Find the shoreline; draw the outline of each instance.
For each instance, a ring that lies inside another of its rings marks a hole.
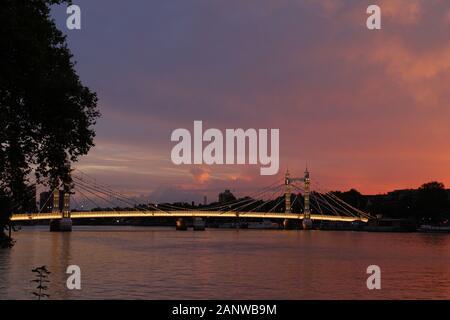
[[[314,228],[310,231],[324,231],[347,232],[356,232],[361,233],[365,232],[370,233],[400,233],[398,234],[406,233],[429,234],[450,234],[449,230],[442,231],[438,229],[422,230],[419,229],[415,230],[387,229],[383,227],[377,228],[370,227],[371,228]],[[101,228],[113,228],[118,229],[122,228],[131,229],[135,228],[138,229],[152,229],[164,231],[168,230],[172,231],[176,231],[175,226],[162,224],[158,225],[134,224],[75,224],[73,230],[74,231],[86,231],[91,228],[95,231],[102,231]],[[231,231],[235,230],[244,231],[309,231],[311,230],[293,229],[273,228],[247,228],[225,227],[207,226],[205,230],[212,231],[210,230]],[[32,230],[32,229],[49,232],[49,224],[35,224],[33,225],[27,224],[16,225],[17,230],[14,232],[19,232],[22,230]],[[185,231],[191,231],[200,232],[193,229],[191,225]]]

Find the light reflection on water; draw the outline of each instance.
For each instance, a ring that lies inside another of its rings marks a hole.
[[[204,232],[182,232],[167,228],[111,227],[76,227],[72,233],[52,233],[41,227],[27,228],[16,234],[17,244],[12,250],[0,250],[0,299],[32,299],[32,268],[46,264],[52,273],[49,292],[52,299],[372,299],[450,299],[450,235],[407,233],[380,233],[312,231],[252,230],[208,230]],[[79,265],[82,271],[82,291],[70,291],[66,289],[66,267],[72,264]],[[368,290],[366,286],[366,267],[373,264],[380,265],[382,273],[382,290]]]

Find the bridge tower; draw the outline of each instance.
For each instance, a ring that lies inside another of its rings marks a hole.
[[[309,172],[307,167],[304,173],[304,180],[303,178],[304,184],[304,218],[302,223],[303,225],[303,229],[310,229],[312,228],[312,224],[310,206],[310,177]]]
[[[307,230],[312,228],[311,212],[310,207],[310,175],[307,167],[303,178],[294,178],[290,177],[289,171],[287,169],[285,176],[285,213],[292,213],[291,202],[291,183],[297,181],[304,183],[304,218],[302,223],[303,229]],[[288,226],[289,224],[287,219],[284,223],[285,228],[289,228]]]
[[[291,183],[289,170],[287,170],[285,176],[285,213],[291,213],[291,188],[290,183]]]
[[[289,170],[286,170],[285,179],[285,213],[291,213],[292,211],[291,196],[292,192],[291,185],[292,179],[291,181]],[[288,230],[290,229],[294,229],[295,228],[295,224],[289,219],[284,219],[283,224],[284,228]]]
[[[52,213],[60,213],[60,191],[56,189],[53,192],[53,200]]]
[[[64,194],[63,207],[63,219],[66,218],[70,219],[71,218],[70,213],[70,194],[69,192],[65,192]]]
[[[72,222],[70,214],[70,193],[66,192],[62,193],[58,188],[53,193],[53,206],[52,213],[56,213],[61,214],[61,218],[50,221],[50,231],[55,231],[68,232],[72,231]],[[63,198],[62,213],[60,206],[60,199],[61,195]]]

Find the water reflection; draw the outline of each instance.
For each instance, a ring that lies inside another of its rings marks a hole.
[[[204,232],[177,232],[171,229],[147,228],[85,227],[70,233],[51,233],[44,229],[26,229],[16,235],[18,242],[14,249],[0,251],[0,298],[32,299],[30,281],[33,277],[31,269],[37,266],[47,265],[52,273],[50,289],[51,299],[123,299],[294,299],[381,299],[446,299],[450,298],[450,235],[361,233],[357,232],[238,230],[208,230]],[[366,267],[372,264],[380,265],[382,272],[382,291],[369,291],[366,287]],[[71,264],[80,265],[82,272],[82,291],[69,291],[66,287],[66,269]]]

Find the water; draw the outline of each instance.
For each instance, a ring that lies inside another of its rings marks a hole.
[[[49,233],[46,227],[25,228],[15,235],[18,244],[11,250],[0,250],[0,299],[32,299],[32,268],[46,264],[51,272],[49,293],[52,299],[432,299],[450,299],[450,235],[313,231],[247,230],[208,230],[204,232],[182,232],[167,228],[121,227],[75,227],[73,233]],[[69,291],[66,287],[66,267],[73,264],[80,265],[82,273],[82,291]],[[366,286],[366,267],[373,264],[380,265],[382,274],[382,289],[369,291]]]

